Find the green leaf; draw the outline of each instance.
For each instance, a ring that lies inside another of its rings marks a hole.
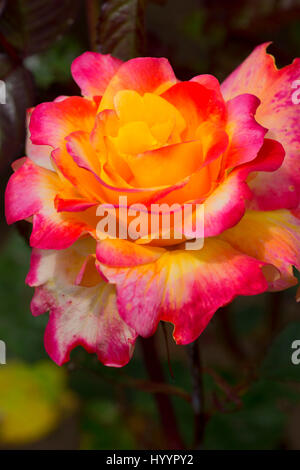
[[[23,56],[27,56],[36,53],[45,49],[54,41],[60,37],[69,26],[73,23],[78,11],[79,0],[16,0],[8,2],[0,21],[0,31],[8,42]]]
[[[276,337],[267,354],[261,366],[261,377],[283,381],[293,381],[300,382],[300,365],[294,365],[292,361],[292,355],[296,350],[292,348],[292,345],[295,340],[300,340],[300,322],[292,322]]]
[[[101,53],[108,53],[122,60],[128,60],[135,57],[143,55],[145,39],[144,24],[145,0],[106,0],[103,4],[101,10],[98,27],[98,48]]]

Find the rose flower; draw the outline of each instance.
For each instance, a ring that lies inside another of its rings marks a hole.
[[[300,177],[300,106],[293,103],[293,82],[300,77],[300,60],[278,70],[271,55],[266,52],[267,44],[262,44],[221,85],[212,75],[199,75],[184,83],[178,80],[166,58],[137,58],[124,63],[108,55],[86,52],[72,63],[72,75],[82,92],[82,97],[60,97],[53,102],[43,103],[28,112],[29,127],[26,157],[16,161],[6,192],[6,215],[9,225],[24,218],[32,223],[31,245],[33,249],[27,283],[36,288],[31,308],[34,316],[49,311],[50,316],[45,335],[45,348],[57,365],[66,362],[72,349],[79,345],[96,354],[102,363],[112,366],[122,366],[129,362],[137,335],[151,336],[161,320],[174,324],[173,337],[178,344],[189,344],[200,335],[216,311],[239,295],[252,295],[285,289],[297,283],[292,267],[300,268],[300,223],[299,219]],[[116,208],[117,226],[120,222],[120,196],[131,205],[142,204],[146,209],[146,218],[151,217],[152,203],[180,207],[188,203],[192,208],[192,223],[196,221],[198,209],[202,207],[203,231],[190,234],[185,231],[179,239],[172,225],[166,237],[151,228],[139,237],[120,238],[118,228],[114,237],[99,237],[97,209],[102,203]],[[204,237],[204,245],[196,249],[187,249],[185,241]]]

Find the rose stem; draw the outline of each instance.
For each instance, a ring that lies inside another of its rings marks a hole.
[[[202,444],[203,439],[206,420],[204,408],[204,394],[202,374],[202,363],[200,353],[200,349],[199,340],[197,340],[192,343],[186,346],[187,350],[191,374],[192,388],[192,405],[194,413],[194,423],[195,428],[194,433],[194,445],[195,449],[200,449]]]
[[[176,417],[170,396],[166,394],[156,393],[155,396],[156,403],[158,410],[164,435],[169,449],[184,449],[185,446],[179,432],[176,420]],[[145,365],[150,379],[154,382],[159,383],[163,383],[165,382],[163,369],[159,357],[156,346],[154,337],[148,338],[141,338],[141,343]]]

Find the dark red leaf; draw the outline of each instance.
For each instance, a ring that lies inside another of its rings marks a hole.
[[[98,29],[98,48],[101,53],[109,53],[122,60],[127,60],[144,54],[145,34],[144,22],[145,4],[145,0],[108,0],[103,3],[99,20]]]

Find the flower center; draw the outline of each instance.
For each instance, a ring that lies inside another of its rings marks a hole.
[[[152,93],[146,93],[141,97],[136,91],[128,90],[121,90],[115,97],[114,102],[115,110],[119,120],[119,130],[117,136],[111,138],[118,152],[125,156],[134,155],[175,143],[181,142],[181,134],[186,126],[184,119],[178,110],[164,99]]]

